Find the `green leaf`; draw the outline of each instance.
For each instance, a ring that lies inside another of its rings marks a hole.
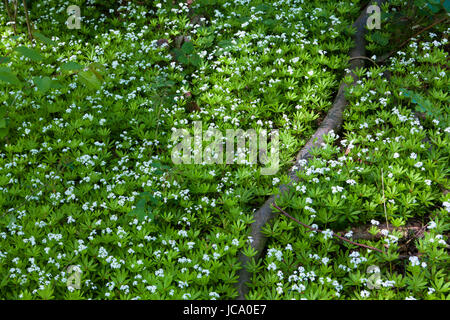
[[[182,54],[184,55],[180,55],[177,59],[180,63],[187,64],[189,63],[189,60],[186,55]]]
[[[97,79],[101,81],[102,79],[103,81],[103,78],[101,74],[96,70],[94,65],[90,65],[89,68],[89,69],[97,78]]]
[[[450,14],[450,0],[445,0],[443,4],[443,6],[448,14],[449,12]]]
[[[18,46],[20,47],[15,48],[15,52],[16,51],[23,56],[24,56],[34,61],[39,62],[43,60],[43,56],[38,52],[33,49],[23,46]]]
[[[61,70],[68,71],[74,71],[83,69],[83,66],[75,62],[71,61],[69,61],[61,66]]]
[[[440,6],[429,3],[427,3],[428,8],[434,13],[438,13],[441,9],[441,7]]]
[[[383,46],[386,46],[388,44],[389,40],[389,38],[381,33],[377,31],[372,34],[372,40],[377,43]]]
[[[55,46],[57,43],[49,38],[38,32],[33,32],[33,35],[44,43],[48,45]]]
[[[47,76],[43,77],[33,77],[33,81],[38,89],[43,93],[47,92],[52,86],[52,80]]]
[[[11,59],[8,57],[1,57],[0,55],[0,64],[2,63],[6,63]]]
[[[199,55],[198,54],[194,54],[190,56],[190,61],[193,66],[198,67],[201,63],[201,59]]]
[[[264,18],[263,23],[268,26],[272,26],[277,23],[276,22],[274,19],[273,19],[265,19]]]
[[[144,219],[144,218],[146,214],[145,209],[147,201],[145,198],[141,198],[138,202],[135,209],[132,210],[129,214],[129,215],[133,216],[137,216],[140,220]]]
[[[6,119],[5,118],[1,118],[0,121],[0,128],[6,128]]]
[[[224,48],[231,47],[233,45],[231,41],[229,40],[221,40],[218,44],[218,45],[220,48]]]
[[[263,3],[258,5],[255,8],[255,12],[262,11],[270,11],[268,10],[272,8],[266,4]]]
[[[77,74],[80,76],[80,79],[88,88],[93,89],[100,89],[101,85],[101,83],[100,81],[94,73],[90,70],[86,71],[82,71]]]
[[[181,50],[186,54],[190,54],[194,51],[194,47],[192,43],[193,42],[186,42],[182,44]]]
[[[51,82],[51,88],[55,89],[59,89],[63,88],[63,84],[62,86],[59,81],[56,79],[52,79]]]
[[[12,73],[11,69],[6,67],[0,67],[0,80],[20,87],[21,83],[17,77],[14,73]]]
[[[9,132],[8,128],[0,128],[0,138],[4,138],[8,133]]]

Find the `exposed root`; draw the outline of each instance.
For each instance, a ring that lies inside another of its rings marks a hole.
[[[336,131],[342,126],[343,112],[348,102],[344,95],[345,89],[349,86],[343,82],[340,86],[332,107],[318,129],[297,155],[295,164],[288,172],[291,182],[297,182],[300,178],[295,174],[303,169],[303,162],[312,158],[311,149],[316,147],[320,147],[324,141],[323,136],[328,134],[332,130]],[[352,76],[354,80],[351,85],[355,84],[358,78],[353,71],[364,66],[364,59],[359,58],[365,56],[366,52],[365,47],[365,37],[366,30],[365,28],[368,17],[366,6],[354,24],[356,31],[354,38],[355,47],[349,52],[350,62],[350,66],[349,71],[346,75]],[[251,230],[250,235],[253,239],[251,246],[255,249],[257,253],[254,258],[259,259],[266,243],[267,239],[261,232],[263,226],[276,215],[272,210],[272,205],[279,196],[275,195],[269,198],[260,209],[256,211],[254,215],[255,221],[251,226]],[[250,259],[241,252],[239,260],[243,266],[239,273],[239,279],[237,284],[238,296],[237,300],[244,300],[249,290],[247,284],[251,279],[251,273],[247,271],[246,266]],[[279,189],[281,194],[287,191],[289,185],[282,185]],[[379,7],[386,0],[377,0]]]

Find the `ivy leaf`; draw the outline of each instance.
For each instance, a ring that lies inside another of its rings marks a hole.
[[[33,81],[38,89],[43,93],[47,92],[52,86],[52,80],[47,76],[43,77],[33,77]]]
[[[71,61],[69,61],[61,66],[61,70],[68,71],[75,71],[83,69],[83,66],[75,62]]]
[[[55,46],[56,44],[56,42],[47,37],[42,34],[38,32],[33,32],[33,35],[44,43],[51,46]]]
[[[43,60],[43,56],[38,52],[33,49],[23,46],[18,46],[20,47],[15,48],[15,52],[16,51],[23,56],[24,56],[34,61],[39,62]]]
[[[6,67],[0,67],[0,80],[20,87],[21,83],[17,77],[14,73],[12,73],[11,69]]]

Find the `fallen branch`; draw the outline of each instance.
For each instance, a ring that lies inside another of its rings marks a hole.
[[[297,219],[291,216],[275,204],[273,204],[273,207],[280,211],[281,213],[290,219],[296,222],[304,227],[316,232],[323,233],[323,230],[317,229],[303,223]],[[352,244],[358,246],[366,248],[372,250],[377,251],[381,253],[385,253],[385,252],[377,248],[371,246],[358,243],[338,235],[333,232],[331,235],[341,240]]]
[[[349,58],[349,61],[357,59],[364,59],[370,61],[375,65],[378,67],[379,66],[373,59],[363,56],[356,56],[358,57],[353,57]]]
[[[348,86],[344,81],[340,86],[332,107],[316,131],[310,139],[297,155],[295,163],[288,173],[291,181],[288,185],[284,184],[279,187],[279,194],[285,193],[293,182],[297,182],[299,179],[296,173],[304,168],[305,164],[304,162],[312,158],[310,151],[314,148],[320,147],[324,141],[324,135],[327,135],[332,130],[336,131],[341,127],[343,118],[343,112],[348,103],[344,93]],[[253,259],[259,259],[266,243],[267,239],[261,231],[264,225],[268,222],[275,216],[272,210],[272,206],[280,195],[272,195],[264,204],[261,208],[254,213],[254,221],[251,226],[250,235],[252,238],[251,246],[257,252]],[[367,11],[367,7],[365,7],[353,26],[355,27],[356,31],[354,38],[355,47],[349,53],[350,59],[349,61],[350,65],[348,73],[354,80],[351,85],[354,85],[359,78],[353,71],[364,66],[364,59],[355,59],[366,55],[365,42],[366,25],[368,17]],[[239,279],[236,285],[238,292],[238,300],[244,300],[249,290],[247,284],[251,278],[251,273],[245,268],[251,260],[241,252],[239,258],[242,268],[239,272]],[[377,3],[380,7],[385,0],[376,0]]]
[[[413,38],[430,29],[436,25],[445,21],[449,18],[447,17],[445,17],[441,19],[436,21],[430,25],[422,29],[418,32],[403,42],[394,50],[384,55],[378,59],[377,60],[378,63],[382,63],[401,48],[408,43]]]
[[[413,238],[419,238],[423,237],[423,233],[426,226],[422,226],[420,222],[416,221],[408,222],[405,226],[395,228],[391,225],[388,225],[385,223],[378,225],[377,228],[381,230],[388,230],[390,234],[394,231],[401,232],[404,237],[410,237],[413,232],[414,234]],[[372,226],[370,223],[365,225],[359,226],[351,228],[349,231],[339,231],[335,233],[340,234],[350,232],[352,233],[352,240],[368,240],[375,241],[379,240],[384,237],[381,233],[373,234],[368,231]]]

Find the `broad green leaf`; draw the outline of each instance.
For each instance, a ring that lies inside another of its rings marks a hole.
[[[272,8],[270,7],[272,6],[269,6],[266,4],[263,3],[258,5],[255,8],[255,12],[262,11],[267,11]]]
[[[443,4],[443,6],[448,14],[449,12],[450,14],[450,0],[445,0]]]
[[[99,63],[95,62],[94,62],[90,64],[90,68],[92,68],[96,70],[97,71],[101,72],[105,72],[106,70],[105,66]]]
[[[1,80],[8,83],[19,86],[21,85],[21,83],[15,74],[11,72],[11,69],[6,67],[0,67],[0,80]]]
[[[103,79],[102,75],[96,70],[94,66],[90,65],[89,68],[90,71],[96,76],[98,80],[102,81]]]
[[[33,32],[33,35],[44,43],[48,45],[55,46],[57,43],[49,38],[38,32]]]
[[[33,49],[24,46],[20,46],[14,49],[20,54],[34,61],[39,62],[43,60],[43,56],[40,53]]]
[[[128,214],[132,216],[136,216],[141,220],[143,220],[146,214],[145,209],[145,208],[147,201],[145,198],[141,198],[138,202],[135,209],[132,210],[132,211]]]
[[[201,59],[199,55],[195,54],[194,54],[190,56],[190,60],[191,64],[195,66],[195,67],[199,67],[199,66],[201,63]]]
[[[63,88],[63,87],[57,79],[52,79],[51,82],[51,88],[55,89],[59,89]]]
[[[1,118],[0,121],[0,128],[6,128],[6,119],[5,118]]]
[[[74,71],[83,69],[83,66],[75,62],[71,61],[65,63],[61,66],[61,70],[68,71]]]
[[[52,80],[47,76],[43,77],[33,77],[33,81],[38,89],[43,93],[47,92],[51,87],[52,85]]]
[[[218,44],[219,47],[224,48],[231,47],[233,45],[231,41],[229,40],[221,40]]]
[[[82,71],[77,74],[80,76],[80,80],[89,88],[94,89],[98,89],[101,87],[101,83],[100,81],[94,73],[90,70],[86,71]]]
[[[2,63],[6,63],[11,59],[8,57],[0,57],[0,64]]]
[[[7,129],[9,128],[0,128],[0,138],[3,138],[7,135],[9,130]]]
[[[189,59],[185,56],[187,55],[180,55],[177,59],[180,63],[187,64],[189,63]]]
[[[186,54],[190,54],[194,51],[194,47],[192,43],[190,42],[186,42],[182,45],[181,50]]]

